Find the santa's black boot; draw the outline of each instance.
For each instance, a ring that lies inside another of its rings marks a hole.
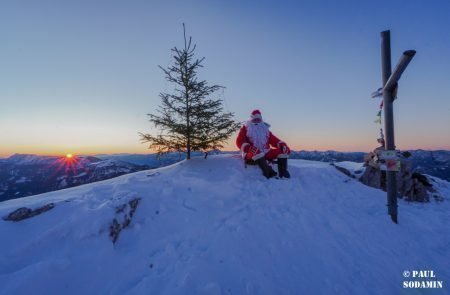
[[[287,158],[278,158],[278,173],[281,178],[285,177],[286,178],[290,178],[290,174],[287,169]]]
[[[255,161],[262,171],[264,176],[269,179],[270,178],[276,176],[277,176],[277,174],[268,164],[265,158],[264,157]]]

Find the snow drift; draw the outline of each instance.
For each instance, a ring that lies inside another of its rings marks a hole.
[[[393,224],[387,214],[385,193],[365,186],[326,163],[298,160],[290,160],[291,180],[264,179],[256,167],[245,168],[240,159],[232,155],[222,155],[205,159],[197,158],[160,169],[139,172],[100,182],[31,197],[0,203],[0,216],[5,216],[20,207],[35,209],[54,202],[54,208],[39,215],[17,222],[0,220],[0,287],[0,294],[328,294],[391,294],[402,292],[405,270],[433,270],[437,280],[444,280],[444,289],[436,291],[448,292],[450,251],[449,183],[439,181],[439,190],[448,198],[440,203],[434,202],[426,204],[399,202],[399,225]],[[114,220],[120,224],[129,219],[114,244],[110,235]],[[135,212],[126,206],[135,201]]]

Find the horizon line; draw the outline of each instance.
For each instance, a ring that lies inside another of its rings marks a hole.
[[[113,155],[154,155],[158,152],[140,153],[119,152],[117,153],[88,153],[72,154],[75,156],[92,156]],[[365,151],[350,150],[344,151],[329,149],[302,149],[300,150],[292,150],[292,152],[328,152],[351,153],[369,153]],[[37,156],[60,157],[65,157],[66,155],[65,153],[57,154],[53,154],[47,153],[43,154],[37,153],[10,153],[12,154],[0,155],[0,159],[6,159],[15,155],[24,155]],[[430,149],[414,148],[416,149],[401,149],[401,151],[430,151],[428,152],[437,151],[445,151],[450,152],[450,148],[448,149],[444,148]],[[218,150],[221,152],[239,152],[239,149],[233,150]],[[194,152],[198,152],[205,153],[200,151],[191,151]],[[177,152],[169,152],[172,153],[179,153]],[[184,151],[180,153],[185,153]]]

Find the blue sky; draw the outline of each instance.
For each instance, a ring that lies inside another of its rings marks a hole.
[[[344,151],[367,151],[375,146],[380,127],[374,123],[380,100],[370,98],[370,93],[381,86],[380,51],[380,31],[391,29],[392,63],[394,67],[404,49],[414,49],[418,52],[401,79],[398,99],[395,103],[395,132],[397,148],[450,149],[450,57],[448,53],[450,49],[450,2],[443,1],[46,1],[5,1],[0,4],[0,122],[0,157],[18,152],[43,154],[132,152],[147,153],[146,145],[139,142],[138,132],[154,132],[145,114],[154,112],[159,103],[159,92],[172,90],[157,65],[166,66],[171,63],[170,48],[182,45],[182,22],[186,23],[188,33],[197,45],[197,57],[207,57],[199,77],[227,88],[217,96],[225,101],[227,110],[234,112],[239,121],[246,120],[253,109],[260,109],[265,120],[272,125],[272,131],[295,149],[332,149]],[[227,148],[234,149],[233,137]]]

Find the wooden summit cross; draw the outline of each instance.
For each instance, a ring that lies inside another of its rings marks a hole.
[[[389,30],[381,32],[381,47],[382,69],[382,80],[383,86],[382,90],[384,109],[384,123],[386,139],[385,140],[385,147],[386,151],[395,153],[394,129],[393,108],[393,102],[396,97],[398,85],[397,83],[406,68],[414,56],[416,52],[415,50],[406,50],[403,54],[393,73],[391,73],[391,60],[390,37],[390,31]],[[394,223],[398,223],[397,214],[397,196],[396,173],[395,169],[391,170],[388,168],[386,172],[386,180],[388,213]]]

